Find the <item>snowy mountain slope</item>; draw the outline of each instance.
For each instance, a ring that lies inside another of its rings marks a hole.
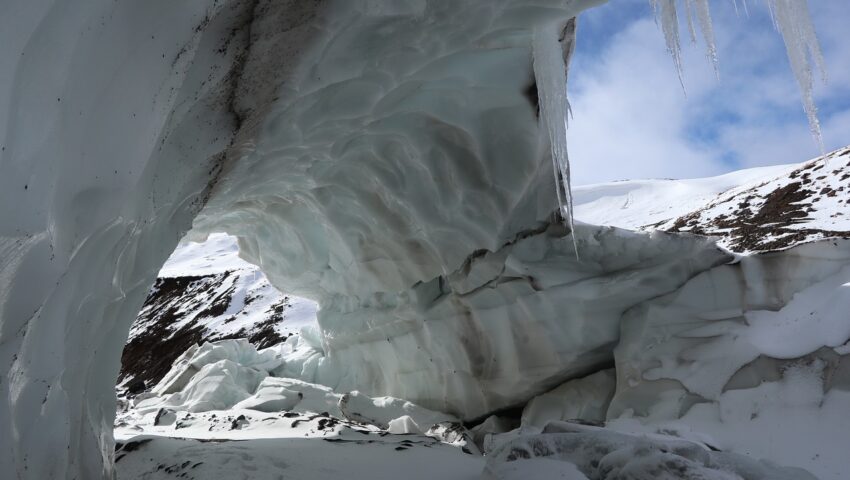
[[[752,182],[781,175],[791,171],[796,165],[782,165],[740,170],[715,177],[691,179],[665,179],[627,180],[598,184],[577,186],[573,188],[576,220],[601,225],[606,225],[635,230],[646,229],[653,225],[684,215],[702,207],[727,190]]]
[[[260,348],[276,344],[305,327],[315,323],[317,305],[310,300],[284,295],[272,286],[258,268],[240,259],[235,238],[221,234],[213,234],[204,243],[188,242],[181,243],[163,267],[138,316],[132,327],[122,357],[122,367],[119,383],[131,390],[143,389],[142,380],[147,387],[158,382],[171,367],[176,358],[194,344],[230,338],[246,338]]]
[[[743,252],[776,250],[827,237],[850,237],[850,210],[847,205],[850,194],[850,146],[800,164],[749,169],[711,178],[684,180],[650,180],[617,182],[576,188],[576,218],[583,221],[632,229],[695,233],[721,237],[719,243],[732,251]]]

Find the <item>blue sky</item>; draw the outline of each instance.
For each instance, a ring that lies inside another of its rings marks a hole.
[[[648,0],[613,0],[580,16],[577,48],[570,70],[569,96],[573,111],[568,133],[574,184],[641,178],[686,178],[713,175],[748,167],[800,162],[819,155],[819,149],[810,134],[798,87],[790,68],[780,34],[773,27],[764,0],[749,0],[749,15],[735,10],[732,0],[712,0],[711,5],[720,63],[720,80],[715,75],[702,43],[691,45],[682,24],[685,92],[681,86]],[[815,92],[826,151],[850,144],[850,33],[850,0],[809,0],[812,16],[825,59],[828,83],[817,81]]]

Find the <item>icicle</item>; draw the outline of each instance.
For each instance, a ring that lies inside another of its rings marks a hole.
[[[570,185],[570,173],[566,139],[566,125],[569,108],[566,96],[566,66],[562,46],[559,40],[559,30],[551,25],[539,27],[535,31],[532,45],[534,60],[533,66],[539,95],[540,117],[546,128],[550,142],[560,214],[567,220],[571,232],[574,232],[572,195]],[[575,234],[572,239],[575,245]]]
[[[667,48],[673,59],[683,90],[685,89],[683,78],[683,69],[681,59],[681,50],[679,37],[678,18],[676,10],[676,0],[649,0],[656,14],[656,21],[660,22],[660,26],[664,35]]]
[[[685,3],[686,9],[686,13],[689,36],[692,44],[696,44],[696,33],[694,24],[693,20],[692,5],[692,0],[687,0]]]
[[[808,7],[808,0],[765,0],[776,29],[781,33],[792,70],[800,88],[804,110],[807,116],[811,132],[822,152],[824,151],[820,125],[813,94],[814,72],[815,67],[819,70],[822,78],[826,80],[823,58],[811,19]],[[649,0],[664,35],[667,47],[673,58],[678,75],[684,90],[679,30],[679,21],[676,9],[676,0]],[[719,76],[718,58],[708,0],[683,0],[685,4],[688,25],[692,40],[695,35],[692,15],[695,15],[707,47],[707,54],[715,69],[715,73]],[[746,0],[742,0],[744,11],[748,15],[748,5]],[[737,13],[738,9],[737,0],[733,0]]]
[[[803,104],[809,122],[810,130],[822,153],[824,148],[813,92],[814,74],[814,66],[818,69],[823,80],[827,80],[822,55],[810,16],[807,0],[766,0],[776,27],[783,39],[790,64],[801,91]]]
[[[741,0],[741,4],[742,3],[745,16],[749,17],[749,12],[748,7],[747,0]],[[733,4],[735,12],[737,16],[740,16],[738,2],[738,0],[733,0]]]
[[[679,29],[679,20],[676,8],[676,0],[649,0],[656,14],[656,20],[660,25],[665,38],[667,48],[673,58],[680,82],[684,91],[683,73]],[[694,24],[695,16],[703,37],[706,44],[707,54],[715,70],[715,74],[719,76],[718,58],[708,0],[683,0],[685,5],[686,17],[691,41],[695,42],[696,34]]]
[[[719,78],[718,55],[717,56],[716,42],[714,34],[712,21],[709,8],[708,0],[686,0],[694,5],[692,9],[696,12],[696,16],[706,45],[707,53],[715,71],[715,75]]]

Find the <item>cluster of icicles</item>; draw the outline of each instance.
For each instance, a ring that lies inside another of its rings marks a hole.
[[[533,45],[535,77],[539,92],[540,114],[550,140],[560,212],[572,228],[572,197],[570,189],[570,173],[566,141],[566,128],[569,106],[566,96],[566,67],[558,29],[546,27],[536,31]],[[809,13],[808,0],[764,0],[776,28],[782,36],[791,67],[801,90],[803,105],[813,137],[823,152],[821,131],[813,95],[814,71],[818,70],[825,81],[826,76],[822,54]],[[684,88],[681,55],[681,48],[677,2],[684,7],[690,41],[696,43],[697,24],[707,48],[707,55],[715,69],[719,73],[715,38],[708,0],[649,0],[654,11]],[[748,9],[747,0],[740,0],[745,13]],[[738,12],[739,0],[731,0]]]

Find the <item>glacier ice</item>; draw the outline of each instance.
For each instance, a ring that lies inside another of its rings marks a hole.
[[[582,378],[570,381],[530,400],[522,410],[521,425],[525,427],[533,427],[542,428],[551,421],[562,421],[577,420],[601,424],[605,422],[611,399],[614,395],[616,383],[616,373],[613,368],[600,371]]]
[[[524,94],[534,82],[534,34],[601,2],[597,0],[500,0],[460,2],[276,1],[143,2],[96,0],[80,5],[10,0],[0,22],[0,359],[0,468],[21,478],[108,478],[112,477],[114,389],[124,339],[160,267],[187,230],[194,239],[222,230],[238,236],[241,255],[262,269],[280,289],[322,301],[318,329],[300,339],[283,369],[299,369],[299,376],[343,388],[363,384],[368,396],[400,395],[465,418],[487,414],[610,361],[621,312],[649,298],[669,293],[699,272],[728,259],[708,243],[688,236],[637,235],[576,225],[572,233],[583,257],[574,259],[564,229],[549,221],[557,196],[552,148],[562,151],[560,136],[543,145],[533,102]],[[208,378],[227,378],[229,401],[246,400],[237,390],[261,378],[221,359],[195,367]],[[547,126],[561,131],[563,72],[549,68],[544,88],[552,94]],[[179,403],[207,399],[213,385],[180,375],[171,379],[194,390]],[[550,37],[541,44],[548,59],[573,42]]]
[[[556,193],[561,214],[566,218],[571,230],[573,226],[572,196],[570,188],[570,178],[566,128],[568,105],[566,96],[567,86],[567,67],[572,49],[572,39],[567,37],[563,40],[570,43],[566,50],[559,39],[566,30],[571,30],[574,38],[575,19],[571,19],[565,29],[557,24],[544,25],[536,27],[533,39],[534,73],[539,97],[540,116],[548,133],[548,143],[550,144],[556,184]]]
[[[620,317],[626,310],[650,298],[672,291],[698,272],[732,259],[703,238],[666,235],[662,233],[642,234],[577,224],[573,235],[583,256],[577,261],[571,241],[556,221],[494,252],[477,256],[456,272],[415,286],[411,291],[376,296],[368,305],[325,303],[317,316],[324,335],[322,344],[297,348],[285,356],[287,373],[308,381],[329,385],[339,391],[358,390],[373,396],[388,395],[407,399],[431,409],[451,413],[465,419],[474,419],[495,410],[520,404],[567,379],[582,375],[610,362],[619,333]]]

